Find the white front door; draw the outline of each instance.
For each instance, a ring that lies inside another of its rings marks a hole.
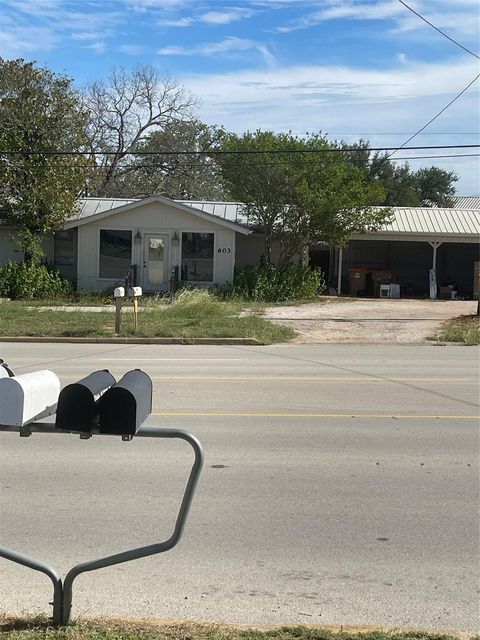
[[[169,287],[169,279],[168,244],[169,236],[165,234],[144,233],[143,276],[143,288],[146,292],[167,290]]]

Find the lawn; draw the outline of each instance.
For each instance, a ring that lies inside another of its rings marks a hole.
[[[105,620],[75,623],[67,627],[55,629],[42,619],[32,620],[11,619],[0,616],[0,640],[215,640],[348,640],[352,638],[356,640],[453,640],[460,637],[438,633],[430,633],[419,631],[393,631],[340,629],[333,630],[326,628],[301,626],[295,627],[281,627],[264,630],[252,628],[240,628],[228,625],[222,625],[187,623],[157,623],[114,620]],[[463,638],[474,638],[473,634],[462,634]]]
[[[437,340],[443,342],[458,342],[470,345],[476,345],[480,344],[480,317],[476,315],[466,315],[455,318],[444,323],[437,333],[433,340]]]
[[[264,344],[287,341],[295,335],[291,329],[274,324],[261,317],[258,306],[245,308],[245,304],[238,301],[220,301],[205,290],[183,291],[171,302],[163,300],[151,301],[143,307],[138,316],[138,328],[135,332],[133,313],[123,313],[120,336],[155,337],[167,337],[188,339],[201,338],[248,338],[255,339]],[[2,336],[114,337],[115,314],[107,311],[93,312],[75,312],[52,309],[43,309],[38,302],[3,301],[0,304],[0,332]],[[49,301],[44,301],[43,306],[51,306]]]

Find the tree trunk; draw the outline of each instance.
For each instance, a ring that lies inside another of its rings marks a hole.
[[[271,265],[272,255],[272,249],[273,235],[271,230],[267,230],[266,232],[265,239],[265,266],[269,267]]]

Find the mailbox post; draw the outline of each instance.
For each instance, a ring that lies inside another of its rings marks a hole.
[[[133,298],[133,302],[134,324],[134,332],[136,332],[138,324],[138,300],[142,293],[142,287],[138,286],[134,286],[129,289],[129,296]]]
[[[151,411],[152,384],[148,375],[139,370],[129,371],[117,384],[108,371],[97,371],[76,383],[66,386],[59,397],[56,424],[35,422],[33,418],[24,416],[24,402],[18,401],[20,409],[4,409],[6,395],[0,395],[0,431],[19,432],[21,436],[28,436],[33,433],[64,434],[77,434],[83,439],[99,435],[121,435],[122,439],[130,441],[134,437],[181,439],[189,443],[194,452],[194,459],[171,535],[165,540],[76,565],[67,573],[63,582],[56,570],[43,562],[11,549],[0,546],[0,557],[7,559],[47,575],[53,583],[53,622],[57,625],[66,625],[70,623],[74,581],[79,574],[165,552],[173,548],[181,538],[203,463],[203,451],[200,442],[188,432],[178,429],[167,429],[141,426]],[[45,398],[39,403],[42,407],[47,396],[57,383],[49,374],[58,378],[51,371],[37,372],[43,374]],[[0,378],[0,392],[2,385],[14,378]]]
[[[115,333],[119,334],[121,330],[121,312],[123,303],[123,299],[125,296],[125,287],[117,287],[114,291],[115,304],[116,308],[115,323]]]

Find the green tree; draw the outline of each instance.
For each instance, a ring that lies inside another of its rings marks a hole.
[[[415,178],[420,198],[421,204],[434,203],[441,207],[451,207],[453,204],[453,198],[455,194],[455,189],[454,182],[458,181],[458,176],[453,172],[446,171],[434,166],[421,169],[415,172]]]
[[[53,151],[78,151],[86,141],[85,132],[88,116],[87,112],[79,107],[79,96],[72,86],[72,81],[65,76],[56,74],[47,69],[35,66],[35,62],[25,62],[21,59],[8,61],[0,58],[0,218],[8,224],[17,228],[14,238],[28,260],[37,261],[43,254],[41,242],[43,236],[54,231],[73,213],[77,199],[85,180],[87,161],[81,156],[70,155],[60,156],[47,154]]]
[[[275,236],[279,237],[281,244],[281,253],[278,265],[282,270],[302,248],[312,242],[324,241],[337,246],[345,244],[352,233],[377,229],[389,215],[389,210],[371,207],[385,197],[381,187],[370,179],[366,171],[349,160],[346,147],[327,141],[320,133],[301,138],[289,134],[277,134],[267,131],[258,131],[240,136],[233,134],[225,135],[221,151],[230,152],[220,156],[219,160],[226,186],[232,197],[244,203],[250,219],[261,227],[265,235],[265,261],[267,265],[272,264],[272,244]]]
[[[367,171],[370,177],[384,188],[385,194],[383,202],[377,203],[392,206],[441,206],[445,207],[452,206],[455,193],[454,183],[458,180],[458,176],[453,172],[449,172],[434,166],[412,171],[408,163],[400,164],[389,158],[389,154],[382,152],[370,153],[368,141],[360,140],[353,148],[350,158],[353,163]]]
[[[223,130],[216,127],[208,126],[197,119],[181,121],[172,121],[163,128],[151,132],[143,143],[138,146],[138,152],[120,171],[117,179],[118,189],[117,194],[129,197],[144,197],[155,192],[174,199],[209,200],[224,199],[225,193],[218,165],[209,155],[189,153],[191,151],[208,152],[218,144],[223,134]],[[180,151],[180,154],[172,154],[173,151]]]

